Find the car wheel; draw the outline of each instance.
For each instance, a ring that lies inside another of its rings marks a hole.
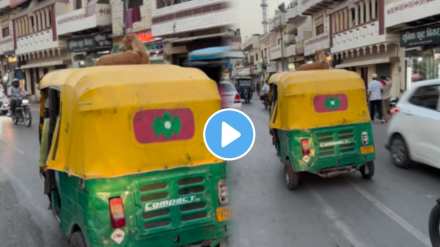
[[[286,161],[285,164],[284,173],[285,181],[286,185],[289,190],[297,190],[300,184],[300,174],[294,171],[293,167],[292,166],[289,161]]]
[[[390,145],[390,152],[392,161],[395,166],[406,169],[410,167],[411,161],[409,155],[409,151],[405,142],[402,137],[398,136],[394,136],[391,140]]]
[[[363,178],[369,180],[374,176],[375,172],[375,165],[373,161],[369,161],[371,162],[368,162],[360,168],[360,171]]]
[[[440,204],[437,204],[431,211],[429,219],[429,233],[431,242],[434,247],[440,246]]]
[[[82,235],[81,231],[76,231],[72,233],[69,242],[69,246],[72,247],[87,247],[87,245],[84,238],[83,233]]]

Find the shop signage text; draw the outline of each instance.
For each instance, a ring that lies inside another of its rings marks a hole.
[[[98,34],[94,35],[78,37],[73,38],[68,41],[68,48],[70,52],[96,51],[108,49],[112,49],[112,43],[111,34]]]
[[[409,30],[408,30],[402,33],[401,38],[401,46],[405,47],[409,47],[429,45],[436,44],[440,43],[440,24],[436,24],[438,25],[434,25],[415,29]]]

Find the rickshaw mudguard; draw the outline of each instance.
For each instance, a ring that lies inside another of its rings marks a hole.
[[[279,148],[278,152],[281,160],[288,160],[296,172],[307,172],[317,174],[326,169],[350,167],[357,169],[368,162],[375,160],[374,138],[371,123],[367,122],[361,123],[328,127],[305,130],[293,130],[289,131],[281,130],[277,130],[277,134],[279,139]],[[302,138],[310,140],[311,148],[311,154],[305,158],[302,151],[301,142]],[[371,150],[365,153],[363,147],[367,147]],[[363,142],[362,137],[369,142]]]
[[[58,172],[61,198],[61,228],[68,237],[75,225],[80,227],[90,246],[177,246],[193,244],[207,240],[215,242],[224,239],[228,234],[228,220],[218,222],[216,216],[216,211],[219,206],[217,188],[219,181],[225,179],[227,172],[225,162],[194,167],[185,167],[167,170],[107,179],[97,179],[83,180],[77,177],[69,175],[63,172]],[[125,233],[124,241],[118,245],[110,238],[114,230],[111,226],[108,202],[112,197],[122,197],[124,204],[124,211],[127,225],[122,229]],[[168,206],[150,211],[145,211],[149,202],[145,198],[156,198],[150,202],[174,202],[185,196],[193,196],[199,199],[186,204]],[[166,187],[149,191],[144,190],[149,186],[153,186],[164,183]],[[147,213],[151,215],[164,210],[169,212],[165,215],[159,215],[155,217],[145,218]],[[164,198],[157,198],[158,194],[165,194]],[[195,204],[204,206],[197,208]],[[165,226],[161,222],[169,222]],[[200,187],[204,188],[196,193]],[[146,228],[147,224],[152,227]],[[191,180],[195,184],[190,184]],[[158,223],[156,227],[154,223]]]

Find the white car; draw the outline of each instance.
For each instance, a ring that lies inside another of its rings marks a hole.
[[[397,104],[396,109],[392,111],[394,114],[388,128],[388,139],[387,148],[389,149],[393,163],[399,167],[408,168],[412,161],[429,165],[435,167],[440,168],[440,80],[420,82],[415,83],[413,88],[405,93]]]
[[[219,90],[222,102],[222,108],[231,108],[240,109],[242,105],[242,101],[238,92],[233,84],[229,81],[222,80],[219,84]]]

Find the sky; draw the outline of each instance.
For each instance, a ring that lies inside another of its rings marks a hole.
[[[243,42],[254,33],[263,33],[263,28],[261,23],[262,21],[262,10],[260,6],[262,0],[238,0],[238,18],[241,30]],[[271,18],[274,14],[275,9],[283,2],[288,2],[281,0],[267,0],[268,5],[268,17]]]

